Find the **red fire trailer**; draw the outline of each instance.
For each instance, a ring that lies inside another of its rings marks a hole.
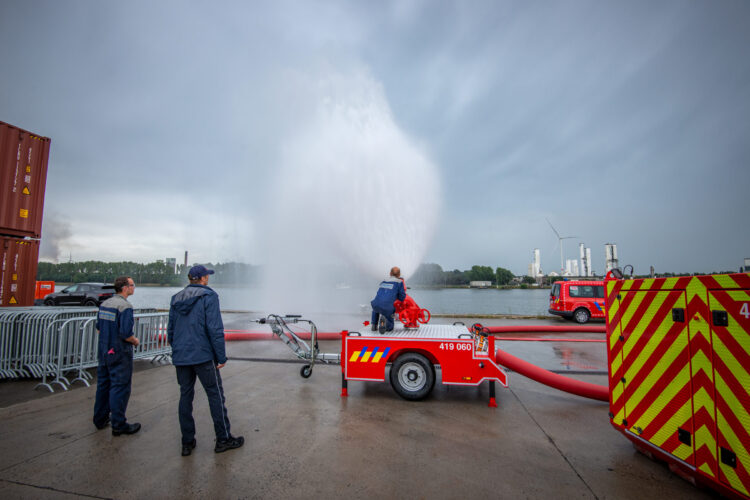
[[[494,337],[469,332],[464,324],[446,325],[423,325],[416,329],[407,329],[397,324],[392,332],[382,335],[369,329],[362,332],[343,332],[341,357],[342,375],[342,396],[347,396],[347,384],[348,380],[373,381],[386,381],[386,364],[391,364],[389,380],[396,393],[408,400],[420,400],[429,395],[435,384],[437,366],[441,369],[442,384],[476,386],[485,381],[490,383],[490,406],[496,407],[494,382],[499,382],[505,387],[509,386],[507,374],[495,361]]]

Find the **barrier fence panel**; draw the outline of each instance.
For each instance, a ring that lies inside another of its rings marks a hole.
[[[74,382],[79,381],[88,386],[93,377],[87,370],[96,367],[98,363],[97,351],[98,335],[96,328],[97,308],[73,308],[34,307],[30,308],[0,308],[0,378],[15,378],[30,377],[43,379],[34,388],[43,387],[54,393],[53,383],[65,390]],[[169,313],[157,313],[152,309],[139,309],[134,312],[134,334],[141,342],[134,350],[134,359],[149,359],[153,362],[171,361],[171,348],[167,344],[166,331]],[[55,377],[49,383],[47,377]]]

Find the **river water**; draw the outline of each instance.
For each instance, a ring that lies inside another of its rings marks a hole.
[[[445,289],[411,289],[407,291],[420,306],[429,310],[434,314],[450,314],[469,315],[492,314],[547,315],[549,290],[531,289],[511,289],[507,290],[487,289],[465,289],[447,288]],[[321,290],[321,294],[325,295],[324,306],[312,306],[306,310],[285,310],[284,303],[270,304],[261,288],[238,288],[217,286],[212,288],[219,294],[221,309],[225,311],[232,310],[284,314],[337,313],[361,313],[370,310],[369,303],[375,295],[375,289],[352,288]],[[181,287],[152,287],[142,286],[136,288],[135,294],[128,299],[137,308],[147,308],[167,309],[172,295],[180,291]]]

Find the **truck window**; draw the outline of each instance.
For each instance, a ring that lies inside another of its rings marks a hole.
[[[605,296],[604,287],[602,286],[594,286],[594,297],[597,298],[604,298]]]
[[[560,285],[556,283],[555,283],[552,288],[550,295],[550,296],[555,298],[559,298],[560,294]]]
[[[570,297],[590,298],[594,298],[594,287],[586,285],[587,286],[570,286],[569,293]]]

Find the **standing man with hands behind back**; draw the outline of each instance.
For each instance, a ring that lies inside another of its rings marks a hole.
[[[115,295],[104,301],[101,305],[98,313],[96,327],[99,333],[98,352],[97,385],[93,422],[98,429],[104,429],[110,421],[111,414],[112,435],[117,436],[124,434],[133,434],[139,431],[142,426],[138,423],[128,424],[125,414],[130,396],[133,366],[133,349],[139,345],[139,341],[133,334],[134,323],[133,308],[127,298],[134,294],[135,286],[133,279],[127,276],[122,276],[115,279],[114,283]]]
[[[215,273],[200,264],[189,269],[188,277],[190,284],[171,298],[168,327],[168,341],[172,348],[172,361],[175,366],[177,378],[180,388],[180,398],[178,412],[182,438],[182,456],[190,455],[197,443],[195,437],[195,422],[192,414],[193,406],[195,379],[199,379],[207,395],[216,437],[215,452],[218,453],[241,447],[244,442],[243,436],[233,437],[230,433],[230,429],[221,377],[219,371],[226,363],[224,332],[220,311],[218,294],[207,286],[210,275]]]

